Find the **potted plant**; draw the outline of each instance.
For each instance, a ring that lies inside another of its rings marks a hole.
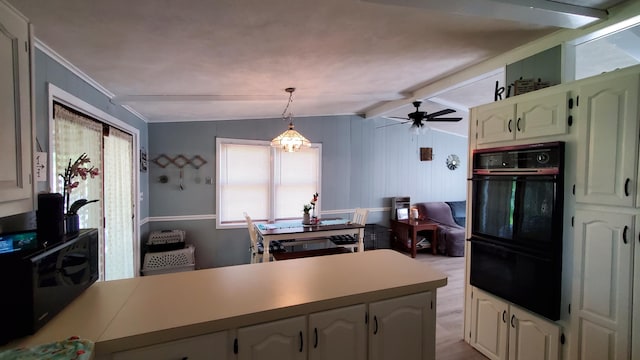
[[[70,194],[73,189],[78,187],[80,180],[86,180],[88,177],[93,178],[99,175],[99,169],[93,166],[87,168],[87,164],[91,162],[86,153],[82,153],[72,164],[72,159],[69,160],[69,164],[65,169],[64,174],[58,174],[63,180],[63,197],[65,204],[65,232],[68,234],[76,234],[79,230],[79,217],[77,212],[84,206],[90,203],[99,201],[97,199],[91,200],[79,199],[70,204]]]

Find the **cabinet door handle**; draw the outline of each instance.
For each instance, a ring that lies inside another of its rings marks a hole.
[[[373,334],[376,335],[378,331],[378,323],[377,316],[374,316],[374,330]]]
[[[303,335],[301,330],[299,333],[300,343],[299,353],[300,352],[304,351],[303,350]]]
[[[520,132],[521,130],[520,126],[521,118],[518,118],[516,125],[517,131]]]
[[[627,244],[628,242],[627,237],[628,227],[626,224],[623,230],[623,240],[624,244]]]
[[[629,186],[631,179],[629,178],[627,178],[625,182],[624,189],[626,197],[630,195],[629,190]]]
[[[510,119],[508,123],[508,130],[510,134],[512,131],[511,127],[512,121],[512,119]]]
[[[513,329],[514,327],[515,329],[515,322],[514,324],[515,319],[515,315],[512,315],[511,318],[510,322]]]
[[[506,310],[503,310],[502,317],[503,323],[506,323],[507,322],[506,317]]]
[[[314,328],[314,348],[317,348],[318,344],[318,332],[317,328]]]

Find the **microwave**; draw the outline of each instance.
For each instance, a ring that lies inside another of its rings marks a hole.
[[[0,235],[0,241],[4,250],[0,254],[0,288],[3,294],[0,299],[0,345],[10,340],[34,333],[43,326],[98,279],[98,233],[96,229],[83,229],[77,235],[65,237],[53,246],[33,248],[30,243],[31,236],[27,233]]]

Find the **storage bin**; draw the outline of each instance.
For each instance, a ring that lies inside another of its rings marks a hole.
[[[147,243],[147,251],[152,252],[158,252],[174,250],[181,249],[185,248],[185,240],[186,234],[184,230],[162,230],[160,231],[154,231],[150,233]]]
[[[176,250],[160,252],[154,252],[146,253],[144,259],[142,272],[143,276],[169,273],[195,270],[195,247],[192,245],[188,245],[185,248]]]

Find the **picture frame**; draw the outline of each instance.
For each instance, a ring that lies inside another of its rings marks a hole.
[[[409,209],[407,208],[399,208],[397,209],[396,210],[397,220],[408,220],[409,218]]]
[[[432,148],[430,147],[421,147],[420,150],[420,161],[432,161]]]

